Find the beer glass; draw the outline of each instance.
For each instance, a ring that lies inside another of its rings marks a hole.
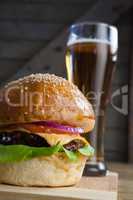
[[[88,139],[93,147],[95,148],[95,156],[90,160],[86,166],[85,171],[87,175],[97,176],[106,174],[107,169],[104,158],[104,137],[105,117],[105,113],[107,105],[109,101],[111,85],[112,81],[113,73],[114,72],[117,59],[118,39],[118,33],[116,28],[107,24],[101,23],[93,23],[85,22],[81,23],[75,24],[70,27],[70,31],[67,43],[66,54],[66,64],[68,80],[75,83],[79,88],[85,95],[92,104],[95,112],[96,120],[95,128],[91,133],[87,134]]]

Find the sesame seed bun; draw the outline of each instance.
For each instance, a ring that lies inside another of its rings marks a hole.
[[[94,117],[94,113],[91,105],[77,87],[63,78],[48,74],[33,74],[9,83],[0,91],[0,109],[1,107],[0,114],[0,125],[6,125],[20,123],[25,123],[30,122],[47,120],[54,121],[59,123],[66,124],[83,128],[85,133],[93,129],[95,120]]]

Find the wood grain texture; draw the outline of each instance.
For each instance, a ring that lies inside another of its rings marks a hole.
[[[58,66],[61,68],[64,68],[64,75],[65,73],[65,64],[64,59],[65,55],[65,47],[67,39],[67,35],[68,36],[66,31],[65,31],[60,34],[54,40],[49,43],[46,48],[44,48],[24,66],[23,70],[19,71],[14,77],[11,78],[22,76],[28,73],[26,69],[26,65],[31,66],[31,73],[37,71],[36,67],[38,63],[45,63],[46,65],[53,66],[54,64],[55,68]],[[119,6],[121,3],[121,9],[119,9],[119,12],[112,9],[113,7],[117,7],[118,6],[118,2],[114,1],[110,1],[108,2],[105,0],[102,1],[98,2],[93,6],[91,8],[85,15],[78,19],[77,18],[77,22],[85,20],[92,21],[96,21],[96,20],[100,21],[104,21],[108,23],[112,23],[119,18],[120,14],[124,12],[125,12],[132,3],[131,1],[125,3],[125,1],[123,0],[119,1]],[[53,50],[55,47],[59,47],[57,46],[61,47],[62,51],[58,52],[58,56]],[[103,10],[106,12],[101,12],[101,10]],[[106,10],[104,9],[106,6]]]
[[[111,149],[112,150],[105,150],[105,159],[106,161],[121,162],[126,162],[127,158],[127,153],[126,156],[124,151],[124,153],[122,152],[117,151],[119,150],[115,151]]]
[[[133,122],[132,124],[133,118],[133,38],[131,41],[131,48],[130,59],[129,76],[130,80],[129,78],[129,120],[128,127],[129,131],[128,140],[129,140],[128,147],[129,151],[128,152],[129,161],[133,163]],[[132,33],[133,35],[133,31],[132,29]]]
[[[122,129],[116,129],[116,128],[112,130],[110,128],[109,130],[107,129],[105,134],[109,134],[106,136],[105,137],[105,149],[106,151],[109,150],[113,152],[114,151],[116,151],[120,153],[121,155],[122,153],[121,157],[123,157],[123,162],[124,160],[125,159],[127,160],[127,151],[125,147],[125,142],[127,146],[127,135],[125,135],[126,129],[122,131]],[[126,155],[126,156],[124,159],[124,155]],[[117,134],[117,138],[116,136]]]
[[[33,22],[35,23],[29,22],[21,22],[21,23],[18,21],[14,22],[6,21],[0,21],[0,38],[5,37],[9,38],[24,39],[32,39],[36,40],[38,39],[47,40],[54,36],[54,34],[55,34],[63,28],[63,24],[59,24],[58,26],[53,22],[52,24],[43,22]]]
[[[118,86],[116,87],[124,85],[128,83],[128,74],[129,70],[128,69],[129,64],[128,55],[124,61],[122,60],[121,60],[117,63],[116,70],[114,74],[113,86],[115,87]],[[129,44],[127,47],[119,47],[123,49],[124,48],[127,50],[128,53],[129,46]],[[120,58],[124,57],[124,59],[126,55],[124,55],[124,53],[120,55],[119,58]],[[111,88],[114,89],[113,87]]]
[[[58,25],[58,24],[63,23],[69,23],[77,17],[87,10],[87,6],[90,6],[92,2],[95,3],[91,0],[85,3],[87,4],[82,3],[82,4],[75,3],[75,5],[71,4],[65,4],[67,5],[57,3],[54,5],[49,3],[49,4],[39,4],[26,3],[28,4],[23,3],[19,4],[17,1],[15,4],[0,4],[0,20],[7,21],[14,21],[16,20],[21,22],[24,21],[33,21],[31,22],[40,21],[50,23],[54,23]],[[68,14],[69,11],[69,16]]]
[[[34,41],[28,40],[30,41],[20,40],[0,40],[0,59],[11,59],[9,58],[14,59],[12,58],[19,59],[28,59],[34,55],[38,52],[40,48],[45,47],[43,46],[47,45],[48,41],[46,40],[38,41]]]
[[[119,181],[118,188],[119,200],[133,200],[133,169],[132,171],[133,167],[133,164],[129,164],[115,163],[108,163],[108,166],[110,170],[116,171],[119,175]]]
[[[55,5],[71,5],[75,4],[73,5],[77,4],[81,5],[81,0],[57,0],[59,1],[55,0],[22,0],[24,1],[18,0],[11,0],[13,1],[7,0],[1,0],[0,3],[3,4],[11,4],[15,3],[16,5],[16,3],[21,4],[30,4],[28,3],[35,4],[40,4],[44,5],[43,4],[47,5],[48,4],[53,5],[57,4]],[[83,5],[84,4],[88,4],[88,0],[82,0]]]
[[[75,1],[57,1],[51,0],[49,1],[42,1],[0,1],[0,60],[7,60],[7,64],[9,59],[20,59],[18,65],[16,61],[16,66],[13,67],[19,69],[19,67],[32,57],[43,47],[44,48],[48,43],[59,31],[63,29],[66,23],[71,23],[77,17],[87,9],[88,9],[88,6],[91,6],[91,3],[95,3],[95,1],[89,0],[83,0],[81,5],[79,0]],[[2,76],[0,76],[1,79],[0,82],[4,82],[6,80],[13,74],[10,72],[12,69],[8,64],[3,65],[0,62],[0,67],[7,67],[1,71]],[[38,68],[38,72],[46,72],[50,69],[48,64],[39,63],[35,68],[42,66],[40,71]],[[65,71],[60,70],[56,70],[53,65],[50,70],[54,73],[58,73],[63,76]],[[27,70],[29,71],[30,67],[28,65]],[[12,66],[13,61],[11,60],[11,66]],[[17,71],[12,71],[14,73]]]
[[[18,68],[20,69],[23,65],[25,62],[25,60],[17,59],[0,59],[0,86],[2,86],[5,82],[5,80],[8,80],[13,74],[17,72]]]
[[[30,187],[28,188],[12,186],[0,185],[0,200],[4,200],[5,199],[9,200],[13,200],[14,198],[19,200],[20,199],[28,198],[29,199],[41,199],[50,200],[55,199],[64,200],[68,199],[69,200],[73,199],[78,200],[106,200],[108,197],[108,200],[116,200],[117,198],[118,177],[116,173],[114,173],[110,172],[106,177],[102,177],[98,178],[94,177],[83,177],[81,181],[78,185],[73,187],[57,188],[39,188],[33,187],[35,188]]]
[[[113,98],[112,102],[113,104],[113,108],[111,104],[108,109],[107,112],[107,116],[105,138],[105,147],[106,157],[109,160],[119,161],[123,161],[124,162],[128,160],[128,92],[129,72],[130,54],[131,48],[130,50],[131,40],[131,29],[129,17],[131,17],[131,10],[129,10],[121,15],[119,19],[117,21],[119,36],[119,46],[118,61],[114,78],[112,89],[112,95],[116,92],[120,93],[119,94]],[[127,87],[127,92],[124,93],[122,92],[123,86]]]

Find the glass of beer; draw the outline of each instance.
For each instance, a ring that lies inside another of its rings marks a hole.
[[[96,122],[94,130],[89,134],[87,136],[92,145],[95,149],[95,155],[87,164],[85,170],[86,175],[96,176],[105,175],[107,170],[107,169],[104,157],[104,138],[105,118],[105,113],[108,102],[109,104],[111,86],[113,75],[115,68],[117,59],[118,39],[118,33],[116,28],[107,24],[102,23],[84,22],[82,23],[75,24],[70,27],[70,31],[67,43],[66,54],[66,62],[67,74],[68,80],[76,84],[92,104],[94,109],[96,118]]]

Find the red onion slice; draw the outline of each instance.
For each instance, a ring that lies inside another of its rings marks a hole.
[[[55,122],[49,121],[35,121],[37,122],[32,122],[32,124],[39,125],[47,127],[56,129],[62,131],[72,133],[81,133],[79,134],[84,133],[84,130],[82,128],[78,127],[73,127],[66,125],[62,125]]]

